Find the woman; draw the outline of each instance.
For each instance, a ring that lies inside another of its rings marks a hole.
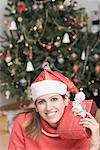
[[[76,93],[76,98],[74,99],[80,100],[84,100],[85,98],[83,92],[79,93],[77,89],[73,83],[67,78],[61,74],[47,69],[45,68],[44,70],[38,77],[32,85],[31,88],[32,92],[32,96],[35,108],[30,111],[32,112],[28,112],[20,114],[14,122],[13,128],[12,131],[10,138],[9,145],[8,149],[11,150],[60,150],[99,150],[100,135],[99,134],[99,125],[95,119],[90,113],[86,113],[88,117],[80,117],[82,118],[80,121],[80,125],[91,130],[91,136],[83,138],[77,139],[73,138],[71,139],[67,138],[67,133],[65,139],[61,137],[62,136],[58,133],[58,129],[61,124],[62,119],[65,114],[65,111],[68,107],[70,102],[67,96],[67,89],[71,92]],[[67,118],[67,113],[66,116]],[[70,124],[70,119],[69,122]]]

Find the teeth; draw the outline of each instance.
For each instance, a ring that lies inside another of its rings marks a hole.
[[[56,114],[54,113],[56,112],[50,112],[52,113],[47,113],[47,116],[50,117]]]

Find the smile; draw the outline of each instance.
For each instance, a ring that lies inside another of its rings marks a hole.
[[[54,117],[56,114],[56,112],[48,112],[50,113],[46,113],[46,116],[50,118]]]

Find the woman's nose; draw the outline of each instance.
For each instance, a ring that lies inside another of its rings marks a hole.
[[[48,101],[46,104],[46,109],[49,110],[53,107],[52,106]]]

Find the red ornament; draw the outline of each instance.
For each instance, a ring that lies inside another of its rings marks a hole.
[[[1,58],[3,54],[1,50],[0,52],[0,56]]]
[[[96,73],[99,74],[100,74],[100,65],[98,63],[95,68]]]
[[[79,67],[77,64],[74,64],[73,69],[75,73],[78,71]]]
[[[32,51],[32,47],[30,47],[29,56],[29,57],[31,61],[33,56]]]
[[[5,61],[8,63],[11,61],[11,54],[9,50],[7,50]]]
[[[24,55],[28,55],[28,52],[24,50],[23,53]]]
[[[73,49],[70,47],[66,50],[71,51]]]
[[[41,33],[43,29],[42,25],[41,27],[40,25],[37,29],[38,32]]]
[[[74,24],[74,20],[70,19],[68,22],[70,26],[73,26]]]
[[[77,24],[79,28],[83,27],[83,19],[82,21],[81,19],[77,21]]]
[[[71,57],[73,61],[74,60],[77,60],[78,57],[76,53],[72,53]]]
[[[76,76],[75,75],[74,81],[75,83],[79,83],[80,81],[80,77]]]
[[[46,47],[47,50],[50,51],[52,50],[52,45],[51,44],[47,44]]]
[[[18,7],[17,12],[20,14],[23,12],[28,10],[27,6],[25,5],[27,4],[22,4],[22,5]]]

